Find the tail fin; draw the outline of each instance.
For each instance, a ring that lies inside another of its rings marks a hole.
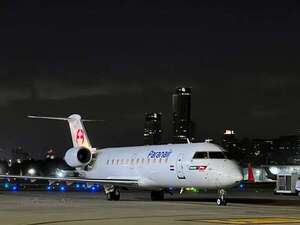
[[[81,116],[77,114],[73,114],[66,118],[58,117],[51,117],[31,116],[27,116],[30,118],[46,119],[55,120],[63,120],[68,122],[71,133],[72,140],[74,148],[75,147],[84,147],[89,149],[93,149],[92,148],[84,126],[83,123],[84,121],[88,121],[88,122],[93,121],[95,120],[85,120],[81,119]]]

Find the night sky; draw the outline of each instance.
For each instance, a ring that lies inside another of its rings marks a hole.
[[[225,3],[221,1],[147,1],[78,1],[35,1],[11,1],[1,1],[0,18],[0,125],[1,129],[0,146],[6,152],[15,147],[22,146],[37,158],[50,147],[54,147],[61,155],[72,143],[66,123],[59,121],[44,121],[27,119],[26,115],[63,116],[78,113],[89,119],[105,119],[103,123],[90,123],[86,125],[92,144],[96,147],[143,145],[143,121],[145,112],[154,111],[163,113],[163,142],[168,143],[171,139],[171,96],[177,86],[192,86],[192,118],[196,124],[196,139],[201,140],[207,137],[219,138],[225,128],[233,128],[240,137],[274,137],[295,133],[300,126],[300,109],[299,105],[300,93],[299,61],[300,57],[300,9],[293,0],[287,3],[240,1],[233,3]]]

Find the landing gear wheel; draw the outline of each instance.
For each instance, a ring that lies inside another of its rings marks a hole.
[[[119,189],[116,189],[114,193],[114,199],[112,199],[117,201],[120,200],[120,193]]]
[[[112,192],[108,193],[106,195],[107,200],[111,201],[112,199],[113,201],[113,197]]]
[[[225,199],[217,198],[217,201],[216,202],[218,206],[226,206],[227,203]]]
[[[152,191],[151,194],[151,200],[154,201],[159,201],[164,199],[164,192],[162,191]]]
[[[105,195],[107,196],[107,200],[111,201],[112,200],[117,200],[115,201],[120,200],[120,191],[117,189],[113,190],[115,191],[109,192]]]
[[[225,206],[227,203],[227,201],[225,197],[226,195],[226,191],[223,189],[221,189],[217,192],[219,192],[219,197],[218,197],[216,202],[218,206]]]

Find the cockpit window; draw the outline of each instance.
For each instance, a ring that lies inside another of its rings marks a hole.
[[[224,154],[224,152],[209,152],[209,158],[214,159],[225,159],[226,158]]]
[[[207,159],[208,157],[208,153],[206,152],[196,152],[193,157],[193,159]]]

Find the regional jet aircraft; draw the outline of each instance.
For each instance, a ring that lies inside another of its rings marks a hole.
[[[64,178],[32,176],[0,175],[1,179],[10,178],[30,179],[34,180],[41,179],[51,182],[60,181],[69,183],[76,182],[99,183],[103,185],[108,200],[120,200],[120,190],[123,188],[133,188],[151,191],[151,200],[164,200],[164,195],[171,188],[174,190],[183,190],[188,187],[195,187],[203,189],[217,189],[219,194],[217,200],[217,205],[226,205],[226,200],[225,189],[236,185],[242,178],[241,170],[235,162],[226,158],[224,150],[220,147],[214,144],[208,143],[197,143],[154,145],[129,147],[106,148],[100,149],[92,148],[85,129],[83,122],[88,120],[82,120],[80,115],[74,114],[66,118],[29,116],[32,118],[36,118],[60,120],[64,120],[68,122],[72,137],[73,147],[66,151],[64,159],[69,166],[76,168],[80,175],[79,177],[70,177]]]

